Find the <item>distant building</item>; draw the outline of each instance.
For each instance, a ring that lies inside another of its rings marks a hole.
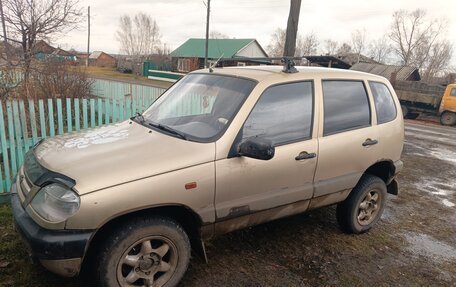
[[[376,61],[364,55],[355,53],[342,53],[344,54],[330,55],[326,55],[304,56],[310,65],[327,67],[345,69],[349,69],[353,65],[358,63],[381,64]]]
[[[353,65],[350,69],[353,70],[365,72],[382,76],[386,78],[392,82],[399,81],[420,81],[421,77],[419,71],[419,69],[415,67],[405,66],[386,65],[380,64],[358,63]]]
[[[104,67],[116,67],[117,62],[116,58],[104,52],[100,51],[94,51],[89,57],[89,65],[91,66]]]
[[[208,62],[211,64],[220,58],[224,59],[216,66],[240,66],[264,64],[270,64],[270,61],[264,61],[240,59],[235,58],[265,58],[269,56],[255,39],[209,39],[208,48]],[[202,68],[204,68],[205,50],[205,39],[200,39],[190,38],[170,54],[173,62],[174,70],[181,72],[188,72]]]
[[[77,58],[74,54],[59,48],[56,48],[50,45],[43,40],[38,40],[35,44],[33,48],[33,55],[34,53],[36,59],[38,60],[55,59],[68,61],[72,61],[73,62],[77,60]]]
[[[338,58],[343,61],[351,65],[353,65],[359,63],[379,64],[381,64],[380,63],[367,56],[360,54],[359,55],[356,53],[341,53],[343,54],[338,54],[337,57]]]

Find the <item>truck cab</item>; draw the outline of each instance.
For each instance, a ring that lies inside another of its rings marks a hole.
[[[456,123],[456,84],[449,84],[446,89],[442,98],[439,110],[440,117],[440,121],[442,125],[455,125]]]

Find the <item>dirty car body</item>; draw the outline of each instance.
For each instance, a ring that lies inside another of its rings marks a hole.
[[[169,218],[180,226],[190,239],[193,249],[204,255],[204,241],[224,233],[324,206],[345,203],[366,175],[380,179],[389,193],[398,194],[395,176],[402,169],[403,122],[399,102],[389,82],[381,77],[364,73],[321,68],[298,67],[298,73],[283,73],[280,67],[245,67],[195,71],[188,75],[169,89],[142,114],[118,124],[44,140],[29,152],[13,186],[13,209],[16,224],[34,256],[48,269],[63,276],[76,276],[91,254],[96,254],[104,236],[116,232],[116,226],[143,217]],[[135,275],[134,271],[118,271],[120,286],[123,280],[134,286],[161,279],[147,274],[153,268],[145,263],[155,262],[154,256],[139,262],[141,270],[136,281],[123,274]],[[377,202],[364,200],[357,214],[361,232],[371,227]]]

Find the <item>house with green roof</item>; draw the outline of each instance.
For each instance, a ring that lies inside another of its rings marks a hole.
[[[239,66],[265,64],[270,64],[270,61],[247,60],[244,58],[265,58],[269,56],[267,54],[256,39],[209,39],[208,48],[208,63],[214,63],[218,58],[223,58],[223,60],[217,64],[217,67],[232,66]],[[170,54],[173,60],[173,65],[175,70],[181,72],[188,72],[202,68],[204,68],[205,48],[205,39],[190,38]]]

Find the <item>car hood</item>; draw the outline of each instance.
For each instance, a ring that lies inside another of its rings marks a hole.
[[[199,143],[188,141],[164,134],[155,130],[151,130],[134,122],[126,121],[121,123],[89,130],[82,132],[63,135],[44,141],[36,147],[35,154],[40,163],[49,170],[66,175],[76,181],[75,189],[79,194],[83,194],[100,189],[192,166],[213,161],[215,156],[215,143]]]

